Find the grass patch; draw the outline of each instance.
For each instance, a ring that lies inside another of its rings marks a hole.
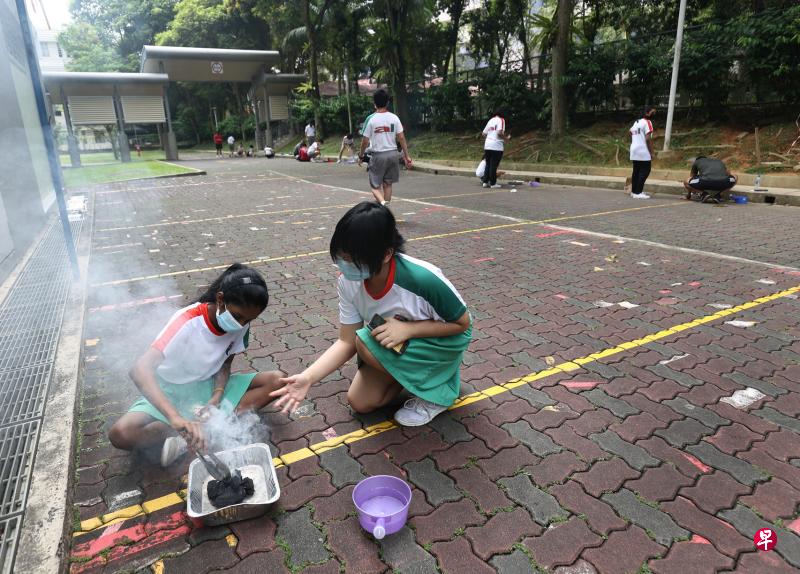
[[[106,152],[85,152],[81,154],[81,164],[84,166],[112,163],[116,163],[120,161],[110,150]],[[141,157],[136,154],[135,150],[131,150],[131,162],[140,162],[165,159],[165,151],[160,150],[143,150]],[[61,166],[70,166],[71,162],[69,154],[62,153],[59,158]]]
[[[73,188],[97,184],[128,180],[132,179],[174,175],[193,172],[193,169],[154,160],[149,161],[89,166],[65,170],[64,175],[65,188]]]

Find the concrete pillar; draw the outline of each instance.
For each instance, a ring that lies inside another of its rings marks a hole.
[[[254,86],[253,93],[253,98],[255,117],[255,146],[257,150],[263,150],[265,146],[265,142],[264,135],[260,127],[261,120],[260,105],[256,95],[257,91]]]
[[[266,145],[270,147],[274,147],[274,142],[272,130],[271,125],[271,115],[269,99],[267,93],[265,85],[262,90],[265,106],[266,138]]]
[[[120,154],[120,158],[123,163],[126,163],[131,161],[130,149],[127,136],[124,129],[124,123],[122,106],[118,91],[115,86],[113,96],[113,101],[117,120],[118,136],[118,142]]]
[[[167,131],[164,143],[165,153],[166,159],[171,161],[178,160],[179,158],[176,136],[173,130],[171,119],[171,113],[168,99],[167,88],[165,85],[162,89],[165,112],[167,123]],[[160,72],[165,74],[163,62],[159,63]]]
[[[65,121],[67,128],[67,142],[70,161],[72,167],[81,167],[81,160],[77,137],[74,134],[68,102],[62,87],[61,92],[61,97]]]

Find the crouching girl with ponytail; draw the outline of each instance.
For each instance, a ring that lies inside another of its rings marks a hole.
[[[244,352],[248,346],[251,322],[264,311],[268,303],[268,291],[265,281],[257,271],[237,263],[225,270],[201,296],[197,302],[176,312],[130,371],[130,376],[142,395],[110,429],[109,438],[114,446],[124,450],[161,448],[161,464],[166,467],[183,454],[189,445],[194,449],[206,449],[206,443],[200,419],[203,410],[213,406],[226,412],[258,410],[271,401],[270,393],[278,388],[279,372],[231,374],[231,365],[236,354]]]

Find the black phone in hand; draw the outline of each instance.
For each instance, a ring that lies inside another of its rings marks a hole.
[[[367,325],[370,331],[387,322],[385,320],[381,315],[375,314],[372,318]],[[407,349],[408,345],[408,340],[403,343],[392,347],[393,351],[401,355]]]

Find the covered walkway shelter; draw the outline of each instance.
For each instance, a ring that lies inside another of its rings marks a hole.
[[[51,104],[63,104],[68,134],[68,145],[72,166],[80,166],[80,154],[73,128],[77,125],[116,125],[119,133],[119,146],[122,162],[130,162],[130,151],[125,129],[126,124],[159,124],[165,127],[164,144],[166,160],[178,160],[177,140],[173,128],[167,88],[171,81],[194,82],[222,82],[246,84],[248,94],[256,115],[256,140],[258,148],[274,145],[271,122],[289,119],[289,98],[292,91],[306,79],[304,75],[278,73],[274,71],[280,60],[279,52],[271,51],[159,46],[145,45],[142,50],[139,73],[99,73],[67,72],[43,74],[43,79]],[[261,129],[262,121],[266,127]]]
[[[166,124],[167,135],[172,134],[172,129],[166,90],[170,79],[164,74],[63,72],[42,73],[43,82],[51,104],[62,104],[68,133],[67,139],[71,165],[76,167],[81,165],[77,138],[74,134],[74,127],[80,125],[106,125],[113,124],[117,126],[120,157],[123,162],[130,162],[130,150],[124,124]],[[165,145],[167,159],[177,159],[177,147],[171,155],[169,145],[172,139]]]
[[[147,74],[166,74],[170,81],[201,82],[224,82],[249,84],[248,94],[255,111],[256,119],[256,143],[259,148],[274,145],[271,122],[289,119],[289,96],[293,90],[307,79],[304,75],[282,74],[273,71],[280,61],[280,54],[276,51],[200,48],[144,45],[141,56],[140,72]],[[263,121],[266,126],[264,131],[260,126]]]

